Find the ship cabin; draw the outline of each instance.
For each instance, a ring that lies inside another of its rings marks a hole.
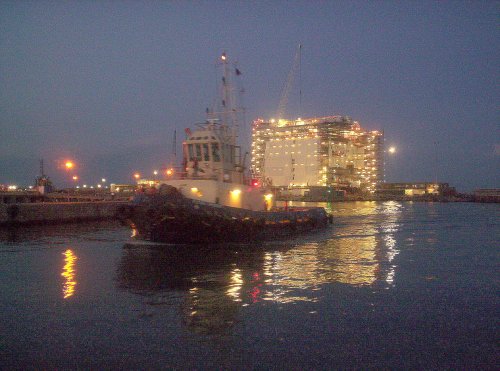
[[[241,147],[235,145],[229,128],[212,123],[202,125],[201,127],[192,133],[188,132],[188,137],[183,143],[183,150],[184,166],[186,173],[186,177],[192,179],[211,179],[229,183],[243,183],[243,168],[241,156]]]
[[[154,181],[155,187],[161,188],[162,183],[176,188],[186,197],[194,200],[227,206],[252,210],[265,210],[271,207],[270,195],[265,193],[265,189],[246,184],[244,177],[244,160],[241,156],[241,148],[235,144],[235,134],[226,126],[213,123],[200,124],[198,129],[191,132],[187,130],[187,137],[183,144],[183,171],[166,176],[165,180]]]

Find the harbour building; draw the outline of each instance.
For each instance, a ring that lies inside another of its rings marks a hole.
[[[336,189],[356,189],[374,193],[376,186],[384,180],[383,133],[379,131],[369,131],[362,129],[359,123],[346,116],[329,116],[294,120],[265,121],[261,119],[254,120],[252,131],[252,155],[251,164],[253,176],[265,184],[292,189],[324,187]]]

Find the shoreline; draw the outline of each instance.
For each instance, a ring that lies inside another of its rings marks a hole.
[[[0,204],[0,227],[6,227],[24,225],[59,224],[103,220],[120,220],[121,207],[129,202],[124,200],[110,201],[99,200],[99,201],[66,202],[9,203]],[[408,202],[437,202],[442,203],[457,202],[480,203],[500,203],[499,197],[479,197],[471,195],[449,196],[451,197],[439,196],[413,196],[391,197],[348,195],[345,199],[323,200],[317,200],[301,198],[297,198],[285,200],[279,198],[275,201],[282,203],[287,202],[303,202],[312,203],[325,202],[329,203],[352,202],[385,202],[389,201]]]

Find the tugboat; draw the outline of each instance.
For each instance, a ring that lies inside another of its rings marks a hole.
[[[331,220],[322,207],[287,210],[277,210],[271,207],[273,195],[266,187],[256,180],[248,179],[244,176],[245,160],[241,155],[241,147],[237,145],[237,118],[238,110],[231,108],[234,99],[231,81],[233,77],[227,56],[224,52],[219,60],[223,70],[221,111],[217,112],[207,110],[208,118],[206,122],[198,125],[194,132],[186,128],[186,139],[183,143],[183,167],[177,171],[172,168],[167,171],[167,179],[150,183],[151,187],[135,195],[127,210],[122,210],[123,215],[135,232],[137,238],[154,242],[169,243],[185,243],[189,244],[223,242],[238,242],[277,238],[325,227]],[[240,74],[239,70],[235,69],[236,76]]]

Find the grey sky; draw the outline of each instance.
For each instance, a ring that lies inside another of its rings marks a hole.
[[[387,143],[398,146],[398,153],[388,159],[387,176],[388,181],[445,181],[464,191],[482,187],[499,187],[500,152],[499,117],[499,26],[500,2],[287,1],[255,2],[219,1],[133,2],[1,1],[0,9],[0,183],[31,184],[38,171],[38,159],[44,157],[48,174],[60,187],[69,184],[68,177],[57,165],[65,158],[76,159],[81,180],[90,184],[105,176],[112,182],[131,182],[133,171],[150,172],[165,165],[170,159],[173,131],[177,128],[179,143],[185,127],[204,120],[204,109],[211,105],[215,94],[215,61],[223,50],[239,62],[245,89],[246,124],[242,136],[248,146],[251,121],[258,117],[270,118],[277,110],[281,93],[298,44],[303,43],[301,76],[302,102],[300,113],[297,84],[291,89],[287,111],[289,118],[339,114],[351,116],[365,128],[385,131]]]

